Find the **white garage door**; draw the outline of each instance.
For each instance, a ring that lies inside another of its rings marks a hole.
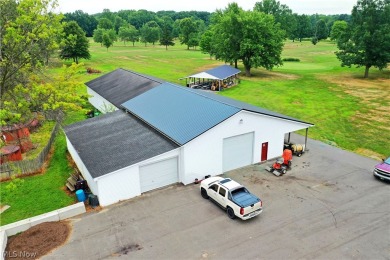
[[[223,170],[224,172],[252,164],[253,156],[253,148],[254,132],[245,134],[231,137],[223,139]]]
[[[178,157],[173,158],[169,159],[158,162],[140,167],[140,176],[141,192],[145,192],[165,186],[178,182]]]

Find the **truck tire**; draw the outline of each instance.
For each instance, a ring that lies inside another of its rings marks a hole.
[[[206,190],[202,188],[201,191],[201,195],[204,199],[208,199],[209,197]]]
[[[227,207],[226,211],[229,218],[231,219],[235,219],[236,217],[234,213],[234,210],[232,208],[228,207]]]

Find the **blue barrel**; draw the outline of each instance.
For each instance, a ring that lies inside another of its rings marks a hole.
[[[82,202],[86,200],[86,196],[85,195],[84,190],[80,189],[76,191],[76,195],[79,202]]]

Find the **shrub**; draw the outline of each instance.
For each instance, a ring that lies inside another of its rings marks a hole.
[[[283,61],[290,62],[300,62],[300,59],[298,58],[283,58]]]

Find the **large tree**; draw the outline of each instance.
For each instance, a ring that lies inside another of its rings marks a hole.
[[[98,28],[105,29],[107,30],[114,29],[114,24],[109,19],[105,18],[102,18],[98,20]]]
[[[337,58],[341,61],[341,65],[350,67],[355,64],[357,67],[364,66],[365,70],[364,77],[367,78],[371,67],[376,67],[380,69],[386,68],[390,60],[390,0],[358,0],[357,4],[353,7],[351,21],[346,31],[339,40],[337,45],[340,50],[336,52]]]
[[[30,74],[40,70],[47,60],[52,51],[58,48],[57,40],[62,31],[62,27],[60,21],[63,16],[55,14],[55,9],[57,5],[56,1],[46,0],[22,0],[18,1],[14,0],[0,0],[0,86],[1,98],[3,101],[3,94],[11,91],[20,84],[26,84],[29,80]]]
[[[118,37],[126,44],[127,41],[129,41],[133,43],[133,47],[136,40],[137,41],[138,41],[139,33],[137,29],[134,26],[130,25],[128,26],[120,27],[119,30]]]
[[[86,105],[86,96],[80,95],[79,90],[82,85],[76,78],[81,72],[83,64],[77,64],[73,63],[70,67],[63,66],[62,70],[54,75],[46,74],[30,74],[28,80],[25,84],[19,84],[11,91],[5,92],[1,99],[0,120],[1,125],[5,125],[22,122],[25,122],[31,118],[32,114],[36,112],[44,115],[56,111],[74,111],[83,109]]]
[[[242,19],[242,40],[240,43],[240,50],[239,54],[245,68],[246,76],[251,76],[250,72],[251,68],[263,67],[268,70],[270,70],[275,66],[282,65],[281,54],[283,49],[284,43],[283,41],[285,36],[284,31],[280,29],[279,24],[275,24],[272,16],[259,12],[244,11]]]
[[[310,17],[306,15],[303,14],[303,15],[294,14],[295,18],[297,22],[297,26],[295,28],[291,37],[292,38],[296,38],[301,42],[303,38],[310,37],[311,35],[311,28]]]
[[[274,23],[274,17],[265,13],[256,11],[245,11],[238,7],[236,3],[232,3],[224,10],[220,10],[213,16],[211,26],[208,33],[212,33],[211,40],[212,46],[208,48],[216,58],[226,62],[235,63],[240,59],[243,63],[246,75],[250,77],[252,68],[263,67],[269,70],[274,67],[282,64],[281,55],[284,43],[283,42],[285,35],[284,31],[280,27],[279,23]]]
[[[80,10],[76,10],[75,12],[71,13],[66,13],[65,16],[65,21],[76,21],[79,26],[86,32],[86,36],[88,37],[92,37],[93,36],[93,32],[97,27],[98,22],[95,17],[84,12]]]
[[[102,44],[105,48],[106,47],[108,53],[108,48],[112,46],[114,41],[112,39],[110,36],[109,31],[105,31],[104,33],[103,31],[102,40]]]
[[[176,43],[174,43],[173,34],[173,21],[170,17],[166,16],[163,16],[161,20],[161,26],[160,24],[161,29],[160,44],[165,46],[167,51],[168,46],[172,46]]]
[[[192,18],[185,18],[180,20],[180,37],[179,35],[180,43],[182,44],[186,44],[187,46],[187,50],[190,47],[192,38],[193,38],[197,36],[197,25],[194,19]]]
[[[146,45],[146,43],[152,43],[153,45],[159,40],[160,34],[160,28],[158,24],[154,21],[149,21],[151,22],[147,22],[144,26],[143,25],[140,31],[141,39],[141,41],[145,43],[145,47]]]
[[[345,21],[335,21],[332,26],[331,32],[330,33],[330,37],[332,41],[339,41],[337,40],[341,39],[341,36],[346,32],[348,25],[349,24]]]
[[[212,23],[211,30],[214,35],[212,38],[213,47],[210,48],[216,51],[210,54],[214,54],[216,58],[230,63],[234,63],[237,69],[237,62],[240,58],[240,51],[241,43],[243,36],[242,22],[243,10],[235,3],[229,3],[226,9],[222,10],[218,10],[212,18]]]
[[[264,1],[256,2],[253,10],[257,11],[264,12],[264,13],[273,15],[275,20],[275,23],[280,23],[280,27],[286,32],[286,36],[290,38],[292,38],[292,36],[294,32],[297,25],[297,21],[293,15],[292,11],[288,6],[284,4],[280,4],[280,2],[275,0],[262,0]]]
[[[89,46],[89,42],[84,32],[81,28],[75,21],[71,21],[64,24],[64,34],[61,45],[60,56],[61,59],[72,59],[77,65],[80,58],[86,59],[90,59]]]

